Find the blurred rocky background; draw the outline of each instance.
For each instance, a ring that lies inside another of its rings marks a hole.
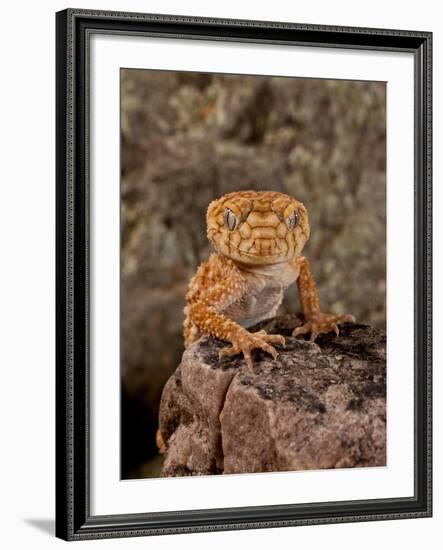
[[[182,332],[184,297],[188,282],[199,263],[208,257],[210,249],[205,232],[205,212],[209,201],[227,192],[243,189],[276,190],[292,195],[305,204],[310,215],[311,237],[305,249],[319,292],[323,311],[354,314],[359,322],[385,329],[386,272],[385,239],[386,116],[385,109],[386,89],[384,83],[330,80],[209,74],[125,69],[121,71],[122,252],[121,256],[122,396],[121,448],[122,478],[150,477],[160,475],[161,463],[155,444],[160,396],[164,385],[179,363],[183,351]],[[282,311],[291,312],[299,309],[295,287],[287,292]]]

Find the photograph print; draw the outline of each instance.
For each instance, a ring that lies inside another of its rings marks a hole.
[[[386,86],[384,82],[129,69],[120,69],[121,179],[121,479],[220,475],[386,466]]]

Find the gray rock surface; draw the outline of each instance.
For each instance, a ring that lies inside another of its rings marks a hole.
[[[201,475],[352,467],[383,466],[386,462],[386,389],[385,332],[368,326],[350,323],[341,326],[340,337],[330,334],[320,336],[315,343],[287,336],[285,349],[278,347],[279,355],[276,361],[260,350],[254,351],[254,370],[248,370],[241,357],[218,359],[218,352],[226,343],[204,336],[185,351],[180,365],[164,387],[160,407],[160,431],[167,448],[162,476]],[[287,335],[301,321],[296,315],[285,315],[256,327]]]

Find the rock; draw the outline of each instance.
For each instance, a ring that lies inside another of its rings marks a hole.
[[[301,322],[298,316],[286,315],[256,326],[253,330],[261,328],[286,335],[286,348],[278,347],[279,355],[276,361],[260,350],[254,351],[254,370],[249,371],[241,357],[218,359],[219,349],[228,344],[209,337],[203,337],[184,352],[181,363],[164,388],[160,406],[160,433],[167,448],[162,472],[162,476],[172,476],[262,472],[351,467],[382,466],[386,464],[386,385],[385,332],[368,326],[350,323],[341,326],[341,335],[321,335],[315,343],[287,336]]]

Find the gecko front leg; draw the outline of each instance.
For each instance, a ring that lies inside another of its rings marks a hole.
[[[232,262],[211,256],[210,262],[203,265],[192,282],[187,297],[188,304],[186,308],[187,318],[191,324],[195,326],[201,334],[208,334],[230,343],[232,347],[222,348],[218,357],[231,356],[242,353],[249,368],[253,367],[251,352],[254,348],[259,348],[276,358],[278,353],[271,344],[276,343],[284,344],[284,337],[280,335],[269,335],[263,330],[252,334],[234,320],[222,314],[231,305],[241,301],[246,291],[246,287],[244,277]],[[211,271],[213,277],[219,281],[217,282],[207,280],[207,271]]]
[[[230,343],[231,347],[223,348],[219,353],[219,358],[236,355],[242,353],[248,367],[252,370],[253,366],[251,354],[252,349],[259,348],[268,353],[276,360],[278,353],[270,343],[279,343],[284,345],[284,337],[280,335],[269,335],[263,330],[255,333],[251,333],[234,321],[217,312],[215,308],[208,304],[205,300],[196,302],[189,307],[189,316],[193,323],[201,330],[210,335]]]
[[[355,322],[355,317],[349,314],[339,315],[330,314],[321,312],[316,287],[309,269],[309,265],[307,260],[304,256],[294,259],[294,267],[299,271],[299,275],[297,279],[297,284],[303,313],[306,322],[302,326],[295,329],[292,334],[294,336],[310,333],[310,341],[314,342],[318,335],[324,333],[335,332],[337,336],[339,332],[338,324],[349,322]]]

